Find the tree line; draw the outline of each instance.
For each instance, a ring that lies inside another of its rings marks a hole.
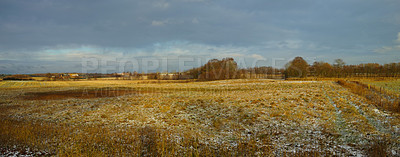
[[[296,57],[290,62],[286,65],[285,74],[284,72],[286,78],[293,77],[298,77],[302,78],[309,77],[334,77],[338,78],[357,77],[400,77],[400,62],[398,63],[381,64],[375,63],[367,63],[355,65],[348,65],[341,59],[336,59],[333,64],[328,64],[330,63],[319,61],[321,62],[314,62],[311,66],[301,57]]]
[[[354,65],[348,65],[341,59],[336,59],[333,64],[321,61],[309,64],[301,57],[295,57],[292,61],[288,62],[283,69],[265,66],[246,68],[239,68],[233,58],[225,58],[221,60],[215,59],[211,59],[204,65],[200,67],[191,69],[181,73],[176,73],[180,76],[176,79],[186,79],[213,80],[236,79],[259,78],[279,79],[286,78],[299,78],[312,77],[327,78],[366,77],[400,77],[400,63],[379,64],[375,63],[370,63]],[[114,77],[123,77],[116,73],[111,74],[79,74],[80,77],[87,78]],[[126,72],[122,74],[129,74],[129,76],[146,76],[146,79],[157,79],[161,75],[158,73],[142,74]],[[13,76],[4,77],[4,80],[30,80],[31,78],[27,75],[11,75]],[[54,74],[48,73],[46,74],[36,74],[36,75],[49,78],[65,77],[64,74]]]
[[[2,79],[5,80],[33,80],[29,75],[17,74],[14,75],[6,76]]]
[[[400,63],[391,63],[387,64],[369,63],[354,65],[348,65],[341,59],[337,59],[331,64],[323,61],[315,62],[310,65],[301,57],[295,57],[293,60],[286,64],[284,69],[280,69],[272,67],[263,66],[261,67],[243,68],[239,68],[233,58],[225,58],[221,60],[213,59],[209,61],[203,66],[186,71],[185,73],[193,78],[196,78],[202,80],[217,80],[230,79],[253,78],[303,78],[308,77],[331,78],[363,77],[400,77]]]
[[[239,68],[237,64],[233,58],[225,58],[221,60],[215,59],[209,60],[206,64],[200,67],[191,69],[185,72],[185,73],[193,78],[201,80],[217,80],[232,79],[255,78],[281,78],[284,71],[284,69],[279,69],[271,67],[264,66],[260,67],[244,68]]]

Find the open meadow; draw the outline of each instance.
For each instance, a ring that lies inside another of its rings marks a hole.
[[[332,156],[381,155],[400,156],[400,114],[379,108],[364,97],[356,94],[333,81],[291,81],[260,79],[237,79],[205,82],[177,81],[109,80],[80,81],[0,81],[0,146],[2,154],[13,153],[37,155],[80,156],[233,156]],[[399,86],[389,85],[388,90],[399,91]]]
[[[400,79],[396,79],[392,80],[374,80],[376,81],[371,80],[367,80],[361,81],[367,84],[369,84],[376,87],[382,88],[388,91],[393,93],[400,94]]]

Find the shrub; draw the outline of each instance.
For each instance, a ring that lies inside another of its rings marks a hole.
[[[22,75],[18,74],[17,75],[13,75],[4,77],[3,80],[33,80],[30,76],[26,75]]]

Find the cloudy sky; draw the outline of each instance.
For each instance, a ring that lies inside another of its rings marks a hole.
[[[0,73],[82,72],[84,68],[91,70],[106,69],[105,73],[113,71],[114,61],[116,66],[121,61],[133,61],[132,66],[123,70],[141,70],[146,65],[155,70],[182,70],[179,65],[186,69],[209,58],[233,57],[242,61],[241,66],[266,65],[279,67],[289,60],[300,55],[310,63],[317,61],[324,61],[332,63],[335,58],[342,58],[347,64],[355,64],[371,62],[382,63],[400,62],[400,0],[338,0],[332,1],[310,0],[247,0],[136,0],[95,0],[91,1],[73,0],[0,0]],[[163,64],[162,59],[166,59],[169,63]],[[143,58],[151,61],[144,63]],[[181,65],[182,59],[186,62]]]

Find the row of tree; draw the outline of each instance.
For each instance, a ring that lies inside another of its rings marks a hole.
[[[203,66],[189,70],[183,73],[175,73],[179,76],[175,79],[188,79],[188,78],[204,80],[219,80],[230,79],[253,78],[287,78],[296,77],[300,78],[311,77],[336,77],[340,78],[347,77],[400,77],[400,63],[393,63],[380,65],[376,63],[372,63],[353,65],[346,65],[344,61],[340,59],[336,59],[332,65],[326,62],[315,62],[310,66],[302,57],[297,57],[285,65],[285,69],[279,69],[271,67],[267,67],[239,68],[233,58],[225,58],[221,60],[215,59],[210,60]],[[125,73],[101,74],[80,74],[79,77],[93,78],[104,77],[124,77],[128,76],[130,77],[137,76],[137,78],[144,77],[141,79],[160,79],[161,75],[158,73],[143,74],[124,72]],[[48,73],[46,74],[36,74],[49,78],[69,78],[74,76],[66,74],[52,74]],[[32,79],[26,75],[14,75],[12,76],[4,77],[4,80],[10,79],[25,80]]]
[[[189,70],[185,73],[189,75],[190,75],[194,78],[197,78],[203,80],[215,80],[232,79],[236,78],[236,74],[238,69],[237,63],[235,62],[233,58],[225,58],[221,60],[215,59],[210,60],[203,66]]]
[[[6,76],[2,79],[5,80],[33,80],[29,75],[17,74],[15,75]]]
[[[296,77],[300,78],[311,77],[335,77],[339,78],[350,77],[400,77],[400,63],[380,64],[372,63],[353,65],[348,65],[341,59],[336,59],[332,65],[326,62],[315,62],[311,65],[306,62],[302,57],[297,57],[285,65],[285,69],[279,69],[271,67],[261,67],[245,68],[239,69],[233,58],[225,58],[221,60],[215,59],[210,60],[203,66],[186,71],[185,73],[193,78],[197,78],[201,80],[220,80],[227,79],[250,78],[287,78]]]
[[[225,58],[221,60],[213,59],[209,61],[203,66],[186,71],[185,73],[193,78],[196,78],[202,80],[220,80],[229,79],[250,78],[281,78],[284,71],[284,69],[278,69],[271,67],[267,67],[265,66],[261,67],[245,68],[239,69],[236,63],[233,58]]]
[[[307,77],[336,77],[340,78],[351,77],[400,77],[400,63],[396,63],[384,64],[383,65],[375,63],[370,63],[354,65],[346,65],[342,59],[336,59],[332,65],[326,62],[314,62],[311,66],[301,57],[296,57],[296,58],[287,64],[286,63],[286,68],[284,73],[286,78],[291,77],[298,77],[302,78]]]

